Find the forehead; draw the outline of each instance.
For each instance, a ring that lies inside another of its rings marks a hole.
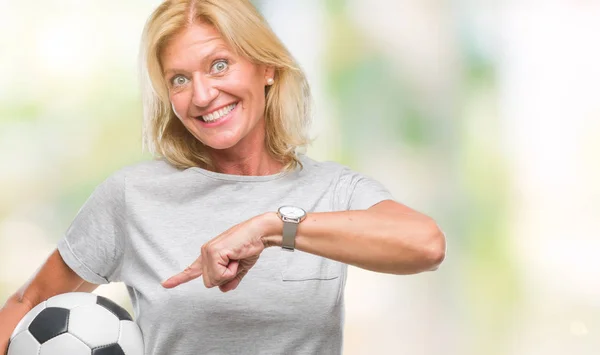
[[[176,65],[178,61],[183,60],[192,56],[199,59],[208,55],[218,49],[229,49],[229,47],[215,27],[209,24],[201,23],[194,23],[180,32],[170,39],[160,54],[161,60],[165,66],[170,65]]]

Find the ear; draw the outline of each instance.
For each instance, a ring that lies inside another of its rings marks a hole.
[[[275,78],[275,68],[272,66],[266,66],[264,67],[264,71],[265,83],[268,78],[276,79]]]

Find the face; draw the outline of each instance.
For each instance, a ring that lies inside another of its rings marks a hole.
[[[170,102],[175,113],[190,133],[207,146],[214,149],[228,149],[244,143],[255,142],[263,144],[264,134],[265,87],[269,78],[273,78],[273,68],[254,64],[242,57],[235,55],[214,27],[210,25],[198,23],[193,25],[174,37],[164,49],[161,55],[164,77],[169,89]]]

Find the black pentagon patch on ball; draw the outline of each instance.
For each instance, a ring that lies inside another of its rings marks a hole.
[[[41,311],[30,324],[28,328],[29,331],[40,344],[42,344],[51,339],[63,333],[66,333],[68,329],[68,323],[70,311],[67,309],[55,307],[49,307]]]
[[[122,349],[118,344],[112,344],[112,345],[100,347],[98,348],[92,349],[92,355],[125,355],[125,354]]]
[[[125,320],[134,321],[130,315],[126,310],[109,299],[98,295],[97,298],[97,304],[104,307],[116,316],[117,316],[119,320]]]

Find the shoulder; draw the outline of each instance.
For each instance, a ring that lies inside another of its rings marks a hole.
[[[311,175],[339,175],[344,172],[351,170],[348,166],[338,163],[338,162],[326,160],[327,161],[319,161],[305,155],[300,155],[300,160],[302,164],[303,168],[303,173]]]
[[[182,171],[162,159],[154,159],[140,162],[125,166],[114,172],[110,177],[111,178],[119,180],[131,180],[154,179],[166,176],[171,176],[179,173]]]
[[[363,210],[368,208],[381,201],[394,198],[390,192],[381,183],[366,175],[352,169],[348,166],[337,162],[329,161],[320,162],[304,156],[301,160],[306,169],[305,173],[309,182],[313,187],[315,183],[327,187],[333,194],[333,206],[334,210]]]
[[[329,160],[321,161],[316,160],[305,155],[303,155],[299,158],[303,166],[302,174],[310,178],[331,179],[337,180],[360,175],[359,173],[348,166],[341,163]]]
[[[155,159],[127,165],[111,173],[98,187],[99,190],[115,193],[124,190],[128,184],[150,181],[156,181],[163,178],[176,175],[182,171],[163,160]]]
[[[347,165],[333,161],[318,161],[305,156],[300,159],[305,169],[305,175],[313,180],[317,179],[322,181],[325,180],[332,180],[335,185],[341,188],[348,187],[354,188],[358,185],[372,185],[378,188],[380,187],[381,183],[372,176],[354,169]]]

